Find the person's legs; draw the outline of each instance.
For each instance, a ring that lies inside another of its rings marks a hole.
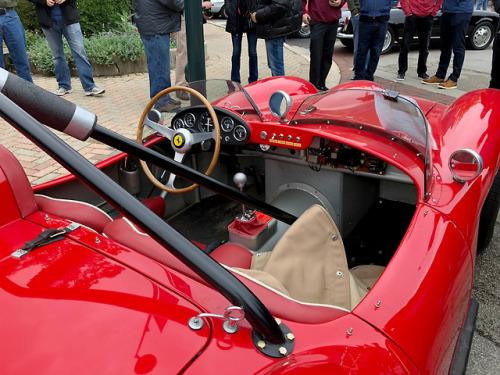
[[[326,79],[329,73],[333,60],[334,45],[335,43],[337,30],[338,26],[338,21],[331,24],[327,24],[324,40],[320,71],[319,84],[322,87],[326,87]]]
[[[358,46],[359,26],[359,14],[358,16],[350,19],[353,31],[353,67],[356,60]]]
[[[453,60],[453,69],[452,73],[449,78],[450,79],[455,82],[457,82],[460,76],[465,57],[465,53],[466,37],[467,30],[470,20],[472,13],[466,13],[464,14],[453,14],[454,21],[452,24],[452,28],[451,45],[453,52],[454,57]]]
[[[492,61],[491,78],[489,88],[500,89],[500,39],[499,35],[500,29],[500,24],[497,28],[497,30],[493,44],[493,52]]]
[[[63,41],[62,36],[62,30],[59,23],[54,22],[52,29],[42,29],[50,48],[52,55],[52,59],[54,63],[55,74],[58,85],[62,88],[66,90],[71,90],[71,77],[70,72],[64,53]]]
[[[402,42],[400,46],[400,50],[398,60],[398,74],[405,74],[408,68],[408,54],[410,47],[415,31],[417,20],[418,17],[412,14],[411,16],[405,18],[405,21]]]
[[[287,37],[279,37],[277,38],[267,39],[265,40],[268,65],[271,71],[273,77],[276,76],[284,76],[285,74],[283,54],[283,45]]]
[[[427,60],[429,53],[429,45],[433,22],[433,17],[430,15],[426,17],[418,17],[417,20],[416,27],[418,35],[419,45],[419,55],[417,68],[417,72],[418,76],[422,76],[426,75],[427,69]]]
[[[32,77],[31,75],[29,62],[26,51],[26,41],[24,29],[15,10],[11,10],[0,17],[0,41],[3,39],[9,51],[10,56],[17,72],[18,76],[32,83],[33,83]],[[5,68],[3,56],[0,60],[0,67]]]
[[[187,63],[187,50],[186,37],[185,18],[183,14],[181,17],[181,26],[180,30],[176,34],[176,38],[177,42],[176,47],[176,56],[175,79],[175,86],[188,86],[187,81],[185,75],[185,70]]]
[[[249,59],[249,74],[248,83],[252,83],[258,80],[258,67],[257,44],[257,37],[256,32],[247,32],[248,53]]]
[[[388,22],[387,21],[383,22],[374,22],[375,26],[372,31],[372,41],[371,45],[369,49],[370,53],[370,58],[366,72],[366,79],[373,81],[374,79],[374,74],[376,70],[385,39],[388,27]]]
[[[314,21],[310,23],[310,58],[309,81],[317,88],[320,86],[322,57],[324,46],[327,28],[328,24]]]
[[[438,69],[436,73],[436,77],[440,79],[445,79],[447,70],[451,59],[452,46],[451,48],[452,38],[452,26],[451,22],[452,14],[450,13],[445,13],[441,15],[440,24],[440,50],[441,50],[439,62]]]
[[[233,46],[231,62],[232,62],[231,73],[231,80],[236,82],[241,83],[240,74],[241,49],[242,41],[242,34],[231,34],[232,38],[232,46]]]
[[[374,23],[366,22],[359,22],[358,39],[358,45],[356,57],[354,64],[355,79],[357,80],[366,79],[366,61],[369,51],[372,39],[373,28]]]
[[[152,98],[161,91],[171,86],[170,71],[170,34],[166,34],[162,35],[140,35],[145,48],[149,75],[150,93],[150,98]],[[170,95],[166,95],[158,100],[156,106],[162,106],[168,104],[170,101]]]

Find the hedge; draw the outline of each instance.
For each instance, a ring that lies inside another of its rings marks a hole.
[[[115,29],[116,25],[120,23],[120,19],[123,14],[131,12],[131,0],[77,0],[77,5],[80,16],[80,24],[84,34],[89,36],[98,33]],[[17,0],[17,4],[16,10],[26,30],[34,31],[40,29],[39,25],[36,19],[35,10],[35,5],[27,0]]]

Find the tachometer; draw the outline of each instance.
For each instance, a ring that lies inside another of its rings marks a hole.
[[[208,111],[206,111],[201,114],[200,119],[198,126],[198,129],[202,132],[212,132],[214,129],[213,119]]]
[[[228,117],[224,117],[221,122],[221,127],[224,132],[230,132],[233,130],[234,126],[234,122],[232,118]]]

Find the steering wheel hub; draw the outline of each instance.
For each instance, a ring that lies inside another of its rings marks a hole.
[[[174,134],[171,140],[171,144],[174,151],[180,153],[184,154],[190,150],[193,144],[193,137],[190,131],[186,129],[178,129]]]

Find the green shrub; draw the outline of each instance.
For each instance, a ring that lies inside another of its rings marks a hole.
[[[123,14],[131,14],[131,0],[77,0],[77,6],[80,17],[80,24],[84,35],[90,35],[114,29],[122,22],[121,18]],[[31,31],[39,30],[40,28],[35,15],[35,5],[27,0],[17,0],[17,4],[16,10],[25,28]]]

